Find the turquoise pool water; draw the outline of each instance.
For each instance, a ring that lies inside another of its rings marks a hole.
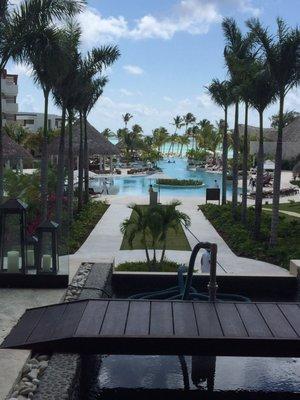
[[[198,196],[196,197],[204,196],[206,188],[210,187],[214,187],[216,179],[220,188],[222,187],[222,177],[220,173],[216,173],[203,171],[192,171],[187,169],[187,163],[186,159],[177,158],[173,159],[176,163],[170,163],[166,160],[160,161],[159,166],[167,176],[171,178],[184,179],[194,179],[203,181],[204,186],[199,188],[176,188],[172,187],[168,188],[160,188],[160,195],[171,196]],[[116,177],[111,180],[111,187],[113,190],[114,194],[125,195],[147,195],[150,183],[151,184],[155,185],[155,179],[151,179],[151,176],[144,176],[140,177],[136,176],[130,176],[126,177]],[[232,192],[230,182],[228,182],[228,188],[227,193],[230,197]],[[95,187],[99,186],[100,182],[93,182],[91,185]]]

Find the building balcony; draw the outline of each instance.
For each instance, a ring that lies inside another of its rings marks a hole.
[[[8,96],[17,96],[18,92],[18,85],[17,85],[12,81],[4,79],[1,79],[1,85],[2,93],[3,93]]]
[[[8,114],[15,114],[13,115],[17,114],[18,110],[18,104],[16,103],[7,103],[7,101],[3,111]]]

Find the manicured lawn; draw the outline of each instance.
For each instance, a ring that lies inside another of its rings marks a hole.
[[[209,204],[200,207],[207,219],[212,223],[215,228],[235,253],[240,256],[256,259],[272,263],[283,267],[289,269],[289,263],[291,259],[300,259],[300,219],[282,214],[281,213],[278,234],[278,245],[271,249],[268,244],[270,235],[271,215],[268,211],[263,212],[262,221],[262,228],[261,239],[258,241],[254,240],[252,235],[254,220],[254,210],[249,207],[248,214],[248,222],[246,227],[239,221],[234,221],[231,214],[231,205],[221,206]]]
[[[183,229],[181,225],[179,224],[176,231],[172,229],[168,229],[167,240],[167,245],[166,250],[175,250],[190,251],[191,249],[188,241],[186,237]],[[126,237],[126,235],[124,235],[121,247],[121,250],[132,250],[144,249],[141,239],[141,235],[137,235],[133,242],[133,247],[130,246]],[[157,248],[162,250],[162,245],[163,244],[159,243]],[[134,211],[133,211],[130,218],[132,218]],[[144,207],[149,207],[147,206],[141,206]]]
[[[147,272],[151,271],[153,272],[157,271],[162,272],[177,272],[179,265],[177,263],[165,260],[163,263],[161,263],[156,266],[150,266],[145,262],[128,262],[120,264],[116,269],[118,271],[126,271],[143,272]]]
[[[285,211],[289,211],[297,213],[299,213],[299,218],[300,216],[300,202],[291,202],[287,203],[281,203],[279,207],[281,211],[282,210]],[[272,209],[272,205],[263,205],[263,208],[267,208]]]

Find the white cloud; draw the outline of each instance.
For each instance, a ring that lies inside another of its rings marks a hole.
[[[122,88],[121,87],[120,92],[121,94],[125,96],[133,96],[134,94],[134,93],[126,89]]]
[[[163,100],[167,102],[171,102],[174,100],[172,98],[168,96],[164,96],[163,99]]]
[[[227,14],[232,11],[244,13],[256,16],[260,13],[260,9],[254,6],[251,0],[178,0],[174,7],[170,9],[167,16],[157,16],[150,13],[142,16],[132,23],[126,20],[124,16],[115,16],[103,17],[96,8],[88,8],[81,14],[78,17],[83,33],[82,40],[84,47],[90,47],[98,43],[113,40],[118,40],[122,38],[130,38],[136,40],[152,38],[157,38],[167,40],[172,38],[176,33],[185,32],[193,35],[206,34],[212,24],[220,22],[222,18],[222,11]]]
[[[23,112],[37,112],[38,110],[35,100],[33,96],[29,94],[28,94],[23,97],[21,102],[19,105],[19,109]]]
[[[134,75],[142,75],[144,72],[144,70],[140,67],[136,65],[127,65],[123,66],[123,69],[128,73]]]

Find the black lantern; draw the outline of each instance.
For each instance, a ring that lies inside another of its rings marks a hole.
[[[26,239],[26,270],[32,269],[36,271],[38,270],[38,240],[36,236],[28,236]]]
[[[37,227],[38,245],[38,273],[48,273],[57,274],[59,267],[58,245],[57,234],[58,229],[59,225],[52,221],[45,221]]]
[[[26,270],[26,243],[25,239],[26,221],[26,213],[27,205],[18,199],[10,199],[0,206],[0,272],[17,273],[21,272],[25,274]]]

